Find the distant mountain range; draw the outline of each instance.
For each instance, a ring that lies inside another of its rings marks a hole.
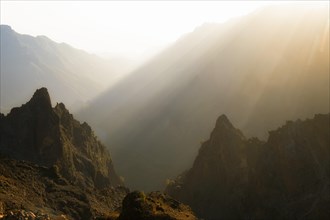
[[[225,113],[248,137],[255,136],[266,140],[268,131],[276,128],[289,119],[306,118],[318,113],[329,113],[329,12],[327,8],[310,8],[302,6],[273,6],[255,12],[244,17],[234,19],[222,24],[205,24],[181,38],[173,45],[155,57],[97,98],[78,114],[78,118],[89,121],[111,149],[119,172],[125,177],[127,184],[133,188],[149,190],[162,188],[166,178],[174,176],[191,165],[197,153],[199,143],[207,138],[218,115]]]
[[[35,89],[40,87],[45,86],[52,92],[54,101],[64,101],[72,110],[76,110],[81,107],[109,86],[118,80],[122,74],[129,70],[131,64],[120,62],[117,60],[106,60],[99,57],[74,48],[64,43],[57,43],[44,36],[34,37],[17,33],[9,26],[4,25],[0,25],[1,41],[1,103],[1,112],[7,112],[13,107],[18,105],[32,95]]]
[[[55,42],[43,36],[34,37],[17,33],[6,25],[1,25],[0,164],[0,218],[71,219],[170,219],[183,220],[203,218],[208,220],[233,219],[329,219],[330,191],[329,71],[329,8],[286,5],[267,7],[246,16],[233,19],[221,24],[206,23],[185,35],[147,62],[130,72],[131,64],[106,60],[64,44]],[[145,193],[138,191],[129,192],[127,186],[134,190],[150,191],[164,189],[167,195],[160,192]],[[75,111],[75,118],[68,110]],[[20,104],[32,96],[26,104]],[[48,88],[52,95],[53,108]]]

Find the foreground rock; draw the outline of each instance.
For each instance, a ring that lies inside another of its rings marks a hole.
[[[76,121],[61,102],[52,109],[50,98],[46,87],[37,90],[30,101],[21,107],[12,109],[8,116],[0,115],[0,199],[4,210],[24,209],[39,212],[58,215],[64,214],[73,219],[90,219],[96,216],[104,215],[118,208],[127,191],[119,177],[114,170],[110,155],[104,146],[98,141],[89,125]]]
[[[136,191],[128,194],[125,198],[123,202],[122,211],[118,219],[119,220],[152,220],[156,219],[161,220],[197,220],[197,219],[192,211],[188,206],[181,203],[177,201],[166,195],[162,194],[158,192],[153,192],[147,195],[142,192]]]
[[[170,183],[166,190],[169,194],[192,207],[201,218],[209,219],[330,219],[330,204],[330,145],[329,114],[325,115],[318,114],[312,119],[302,121],[288,122],[280,128],[271,132],[267,142],[262,142],[256,138],[246,139],[240,130],[235,128],[224,115],[219,118],[209,140],[202,145],[192,168]]]
[[[64,215],[55,216],[55,215],[50,216],[50,215],[42,213],[39,212],[35,213],[31,211],[21,210],[12,210],[7,212],[3,214],[0,214],[0,219],[5,220],[22,220],[20,219],[29,220],[68,220],[68,218]]]

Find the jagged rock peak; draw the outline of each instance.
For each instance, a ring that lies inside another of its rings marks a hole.
[[[57,103],[55,107],[55,109],[67,110],[66,109],[66,108],[64,104],[65,103],[60,102],[62,103]]]
[[[111,158],[104,145],[100,142],[86,123],[81,123],[74,119],[73,115],[66,109],[63,103],[58,104],[52,109],[50,97],[46,88],[39,88],[34,94],[30,101],[20,107],[13,108],[8,116],[1,117],[0,132],[2,139],[0,143],[0,153],[8,157],[13,159],[30,161],[42,166],[50,167],[54,165],[58,166],[61,173],[64,177],[71,181],[99,188],[110,186],[122,185],[122,182],[115,172],[113,166]]]
[[[57,103],[55,107],[54,106],[54,111],[60,116],[64,115],[62,114],[67,114],[71,115],[63,103]]]
[[[90,126],[74,119],[63,103],[58,104],[52,109],[50,97],[46,88],[39,88],[34,94],[30,101],[20,107],[13,108],[7,116],[0,114],[0,183],[9,180],[5,190],[0,190],[0,217],[2,201],[8,211],[23,207],[33,211],[38,207],[44,207],[48,210],[67,214],[72,219],[92,219],[96,216],[105,214],[118,208],[123,198],[128,192],[121,179],[116,173],[109,153],[106,148],[95,136]],[[62,209],[63,205],[62,201],[71,204]],[[24,192],[33,192],[27,194]]]
[[[49,99],[49,94],[47,88],[43,87],[39,89],[37,89],[32,98],[39,97],[48,97]]]
[[[228,118],[225,114],[222,114],[222,115],[218,117],[215,127],[211,135],[211,138],[217,137],[218,138],[223,136],[227,137],[227,135],[233,136],[232,135],[238,136],[242,139],[246,139],[245,138],[243,134],[239,129],[235,128]]]
[[[36,91],[33,96],[29,102],[29,103],[34,105],[38,105],[42,107],[50,108],[50,109],[52,108],[51,101],[47,88],[43,87],[41,88],[36,90]]]
[[[192,168],[187,172],[168,184],[166,192],[175,198],[191,206],[199,216],[209,220],[224,219],[269,219],[269,213],[273,213],[271,219],[297,219],[301,218],[312,219],[329,219],[329,213],[328,209],[330,200],[329,191],[330,163],[329,114],[318,114],[311,119],[291,121],[271,132],[266,143],[255,138],[243,139],[238,136],[239,132],[234,132],[230,129],[224,129],[228,125],[228,119],[224,116],[220,116],[209,140],[204,143],[201,148]]]
[[[216,127],[223,126],[233,127],[233,126],[226,115],[225,114],[221,114],[223,115],[219,116],[216,122]]]

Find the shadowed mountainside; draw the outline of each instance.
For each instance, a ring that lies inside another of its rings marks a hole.
[[[165,191],[173,197],[190,205],[200,217],[207,219],[312,219],[328,219],[330,215],[329,209],[330,201],[330,144],[329,115],[318,114],[312,119],[292,121],[288,121],[285,125],[271,132],[267,142],[263,142],[255,138],[249,139],[245,138],[241,131],[235,128],[224,115],[218,118],[216,125],[209,139],[203,143],[196,158],[192,168],[170,183]]]
[[[81,123],[75,120],[62,103],[58,104],[53,108],[46,88],[41,88],[36,91],[30,101],[20,107],[13,108],[7,116],[0,114],[0,186],[0,199],[2,204],[6,209],[23,208],[31,210],[39,210],[49,213],[63,213],[74,219],[90,219],[95,216],[105,214],[113,211],[121,205],[121,201],[127,193],[127,189],[123,187],[123,183],[115,172],[110,155],[106,149],[95,136],[90,126],[86,123]]]
[[[79,113],[78,117],[88,121],[111,148],[114,160],[118,162],[117,168],[125,178],[128,185],[138,189],[153,190],[161,188],[166,179],[190,166],[197,152],[199,142],[206,139],[212,128],[212,123],[220,113],[225,113],[237,124],[248,137],[257,136],[265,140],[268,131],[277,127],[288,119],[306,118],[318,113],[329,113],[329,8],[296,7],[288,6],[269,7],[246,16],[232,20],[222,24],[205,24],[180,39],[172,46],[135,71],[95,100],[83,111]]]

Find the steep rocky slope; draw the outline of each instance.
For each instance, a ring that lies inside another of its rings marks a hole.
[[[109,212],[119,207],[122,199],[127,192],[122,182],[114,170],[111,158],[107,150],[96,137],[88,124],[76,121],[61,102],[53,108],[46,88],[41,88],[36,91],[30,101],[18,108],[13,108],[7,116],[0,114],[0,153],[1,185],[0,198],[8,209],[23,206],[32,210],[43,207],[52,211],[64,213],[75,219],[89,219],[95,215]]]
[[[228,115],[242,130],[248,137],[255,136],[266,139],[268,131],[276,128],[289,119],[304,119],[318,113],[329,113],[329,11],[327,7],[310,7],[285,5],[266,8],[243,17],[230,20],[222,24],[204,24],[181,38],[170,47],[138,69],[98,98],[83,112],[79,116],[93,125],[105,137],[110,137],[106,143],[112,147],[113,158],[118,161],[117,168],[125,178],[128,185],[136,189],[159,190],[167,178],[173,176],[192,164],[198,150],[198,143],[207,138],[212,129],[213,123],[222,112]]]
[[[276,130],[271,131],[267,142],[260,141],[256,138],[248,139],[243,136],[242,132],[235,128],[224,115],[219,117],[209,139],[203,143],[191,169],[170,183],[166,190],[170,195],[190,205],[200,217],[208,219],[328,219],[330,215],[328,208],[330,204],[330,142],[329,115],[317,114],[313,119],[291,121]]]
[[[127,188],[121,187],[104,187],[100,189],[86,186],[82,187],[69,181],[61,175],[56,167],[51,167],[39,166],[32,162],[1,158],[0,159],[0,215],[11,216],[11,213],[31,212],[46,217],[41,219],[47,219],[46,215],[52,219],[62,219],[58,216],[64,215],[68,219],[84,219],[88,220],[97,217],[107,215],[120,207],[123,199],[128,192]],[[19,219],[17,218],[8,218],[11,219]]]

